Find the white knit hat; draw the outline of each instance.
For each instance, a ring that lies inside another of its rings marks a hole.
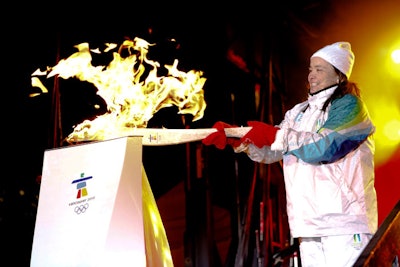
[[[351,49],[351,44],[348,42],[337,42],[330,45],[325,46],[313,54],[311,57],[319,57],[323,59],[332,65],[346,75],[349,80],[351,74],[354,63],[355,56]]]

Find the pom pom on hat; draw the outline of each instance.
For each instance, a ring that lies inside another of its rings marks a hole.
[[[332,65],[348,77],[349,80],[351,74],[354,63],[355,56],[351,49],[351,44],[348,42],[337,42],[330,45],[328,45],[315,52],[311,57],[319,57],[323,59]]]

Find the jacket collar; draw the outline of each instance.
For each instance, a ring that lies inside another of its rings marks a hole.
[[[308,102],[309,106],[315,106],[321,108],[322,108],[322,106],[325,102],[333,93],[337,87],[337,85],[333,85],[333,86],[326,88],[323,89],[313,94],[309,94],[308,97]]]

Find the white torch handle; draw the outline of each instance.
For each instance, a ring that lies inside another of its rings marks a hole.
[[[191,142],[198,141],[202,140],[210,134],[215,132],[218,130],[214,128],[190,129],[166,129],[144,128],[134,128],[136,129],[131,129],[129,135],[143,136],[142,141],[143,146],[158,146],[173,145]],[[246,134],[252,127],[235,127],[231,128],[224,128],[227,137],[240,138]]]

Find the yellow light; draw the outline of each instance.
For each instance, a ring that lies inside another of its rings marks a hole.
[[[398,40],[389,48],[386,61],[386,67],[391,76],[392,77],[397,80],[400,80],[400,40]]]
[[[384,129],[383,131],[385,136],[390,140],[394,141],[395,143],[399,143],[400,141],[400,120],[398,120],[392,119],[394,120],[389,121],[385,124]]]
[[[376,143],[376,161],[378,164],[387,160],[398,147],[400,143],[400,110],[398,106],[397,100],[393,98],[391,99],[385,96],[380,96],[382,97],[375,96],[375,100],[369,105],[369,109],[375,125],[376,127],[375,139]]]
[[[397,49],[393,51],[391,55],[391,57],[394,63],[396,64],[400,64],[400,49]]]

